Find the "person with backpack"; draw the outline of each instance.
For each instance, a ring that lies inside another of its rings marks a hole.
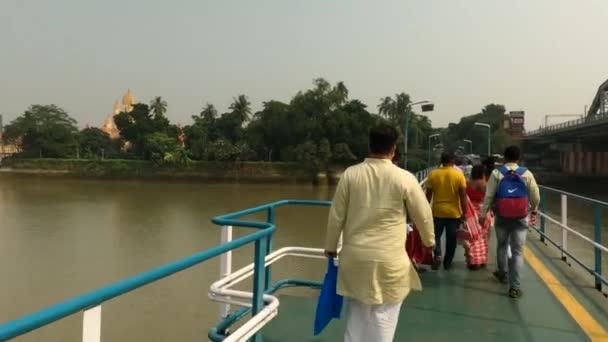
[[[493,170],[489,178],[480,220],[492,209],[495,215],[495,227],[497,239],[497,270],[493,275],[502,283],[509,284],[508,295],[512,298],[518,298],[522,296],[520,280],[520,272],[523,266],[523,248],[525,243],[528,226],[527,218],[530,214],[530,224],[534,225],[536,221],[537,209],[540,202],[540,192],[533,174],[524,167],[519,167],[520,149],[516,146],[509,146],[504,151],[505,164]],[[510,245],[512,257],[508,259],[508,249]]]

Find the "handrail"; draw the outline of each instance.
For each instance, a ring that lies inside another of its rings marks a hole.
[[[581,239],[587,242],[596,248],[600,249],[604,252],[608,253],[608,248],[596,242],[585,236],[579,232],[563,224],[562,223],[546,214],[542,213],[540,214],[546,219],[559,226],[561,229],[566,230],[571,233],[572,233]]]
[[[281,283],[286,281],[281,281],[271,287],[268,278],[270,271],[268,267],[266,273],[266,287],[263,291],[259,290],[261,287],[258,279],[254,282],[253,297],[254,304],[250,307],[243,307],[236,311],[221,317],[220,322],[213,328],[209,332],[209,338],[214,341],[221,341],[225,335],[226,330],[246,315],[251,310],[256,315],[256,301],[261,307],[261,302],[264,294],[271,294],[279,288]],[[228,214],[213,218],[212,222],[230,230],[230,226],[239,224],[243,222],[234,219],[243,216],[261,212],[268,211],[268,216],[267,221],[272,223],[274,216],[273,210],[277,207],[288,204],[315,205],[327,206],[332,205],[330,201],[287,200],[286,200],[284,200]],[[425,183],[429,172],[435,168],[430,168],[420,171],[415,174],[421,185]],[[222,269],[221,274],[226,279],[230,279],[230,272],[224,273],[225,269]],[[295,284],[299,285],[310,286],[310,282],[304,283],[296,280]],[[266,258],[270,252],[271,237],[269,237],[267,253]],[[260,262],[259,265],[254,265],[254,271],[256,267],[263,268]],[[256,261],[258,257],[258,252],[256,249]],[[224,304],[232,301],[224,300]],[[224,312],[229,312],[227,307]],[[290,283],[288,279],[286,285]],[[269,267],[270,266],[265,264],[264,266]]]
[[[104,302],[184,270],[225,253],[255,241],[257,247],[259,242],[271,236],[276,229],[274,223],[238,220],[239,217],[286,205],[306,205],[325,206],[330,205],[330,201],[302,200],[282,200],[268,204],[213,218],[214,223],[222,225],[228,224],[234,226],[256,228],[260,230],[223,244],[205,250],[190,256],[153,269],[83,294],[58,304],[53,305],[36,312],[0,325],[0,340],[7,340],[21,335],[59,320],[75,313],[95,307]]]
[[[583,118],[576,119],[563,122],[539,128],[540,129],[533,130],[526,133],[526,136],[530,136],[539,135],[546,133],[552,133],[564,129],[569,128],[573,128],[578,126],[582,126],[599,121],[602,121],[608,119],[608,115],[595,115],[593,116],[587,116]]]
[[[311,200],[281,200],[247,209],[215,217],[210,220],[217,225],[226,225],[235,226],[264,229],[269,227],[270,223],[266,222],[249,221],[239,220],[237,218],[244,216],[287,205],[323,206],[327,206],[331,205],[331,201]]]
[[[540,227],[529,226],[539,234],[541,242],[547,241],[556,247],[561,253],[562,260],[567,262],[567,258],[570,258],[594,277],[595,283],[595,287],[598,291],[602,291],[603,285],[608,285],[608,279],[603,275],[602,268],[602,253],[608,253],[608,247],[602,245],[602,217],[601,212],[602,208],[608,208],[608,202],[602,201],[546,186],[539,186],[541,193],[540,212]],[[572,198],[587,202],[593,205],[594,228],[593,233],[593,240],[568,226],[568,198]],[[593,266],[589,266],[582,260],[572,254],[568,249],[568,234],[572,234],[593,247],[594,255]],[[561,203],[561,222],[549,215],[546,209],[546,192],[556,193],[560,195]],[[547,220],[561,229],[561,242],[555,241],[546,234],[546,224]]]
[[[547,186],[540,185],[539,188],[544,189],[551,192],[567,195],[569,197],[575,198],[595,204],[597,204],[608,208],[608,202],[603,201],[583,196],[569,192],[551,187]]]
[[[94,307],[106,301],[191,267],[231,250],[235,249],[270,235],[274,230],[274,225],[269,229],[259,231],[242,237],[231,242],[213,247],[190,256],[137,275],[97,289],[73,298],[61,303],[53,305],[34,313],[0,325],[0,340],[5,340],[13,338],[61,319],[80,311]]]

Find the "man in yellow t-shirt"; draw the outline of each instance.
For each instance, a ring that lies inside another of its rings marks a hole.
[[[466,214],[466,180],[463,172],[454,166],[454,154],[445,152],[441,156],[442,167],[431,172],[426,183],[426,192],[427,198],[432,204],[432,208],[436,243],[434,251],[434,260],[433,269],[438,270],[442,260],[441,240],[444,230],[446,231],[445,258],[443,261],[444,269],[449,270],[453,260],[457,243],[456,239],[457,231]]]

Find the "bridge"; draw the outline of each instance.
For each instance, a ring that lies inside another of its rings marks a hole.
[[[581,118],[543,127],[526,133],[522,138],[525,151],[538,151],[534,154],[538,157],[539,166],[554,168],[558,167],[567,174],[579,176],[608,176],[608,149],[604,147],[608,142],[608,79],[599,86],[599,87],[585,116]]]
[[[425,289],[408,297],[402,309],[395,340],[464,341],[608,341],[608,309],[605,288],[608,284],[605,274],[607,248],[602,242],[602,210],[608,209],[608,203],[541,186],[541,219],[538,226],[530,226],[530,235],[524,253],[526,265],[522,276],[526,291],[523,298],[514,301],[506,295],[506,288],[492,277],[493,264],[482,270],[471,272],[466,270],[462,254],[458,253],[454,268],[449,271],[428,272],[421,274]],[[209,330],[208,336],[211,341],[234,341],[277,342],[288,341],[317,342],[342,340],[345,319],[334,320],[319,336],[313,336],[312,329],[320,279],[276,279],[273,275],[283,257],[299,258],[303,262],[324,261],[318,264],[321,272],[326,261],[322,249],[298,246],[273,249],[273,233],[277,230],[275,215],[281,206],[327,207],[331,202],[315,200],[283,200],[216,217],[212,221],[221,227],[221,244],[187,257],[94,290],[0,325],[0,342],[27,334],[45,333],[40,328],[78,313],[82,321],[82,342],[102,342],[102,305],[130,292],[196,266],[215,257],[220,257],[220,279],[210,286],[209,299],[220,303],[220,323]],[[232,272],[232,250],[254,244],[252,264]],[[580,202],[588,206],[587,210],[568,210],[568,202],[574,206]],[[246,233],[232,239],[232,228],[245,228]],[[251,285],[235,289],[235,285],[252,278]],[[216,310],[208,303],[201,303],[201,310]],[[278,292],[286,287],[295,287],[290,294]],[[427,171],[422,171],[416,176],[424,182]],[[258,213],[262,215],[257,222],[250,215]],[[36,340],[45,340],[44,335],[35,335]],[[579,221],[581,216],[592,221],[590,228],[588,220]],[[552,198],[560,200],[557,209]],[[327,211],[318,213],[326,217]],[[56,330],[46,332],[52,335]]]

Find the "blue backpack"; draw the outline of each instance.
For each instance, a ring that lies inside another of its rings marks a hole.
[[[510,170],[504,165],[498,168],[498,170],[503,176],[502,180],[499,183],[495,198],[495,208],[497,216],[507,219],[520,219],[525,218],[528,214],[528,192],[526,184],[522,176],[527,170],[525,167],[520,167],[516,170]]]

